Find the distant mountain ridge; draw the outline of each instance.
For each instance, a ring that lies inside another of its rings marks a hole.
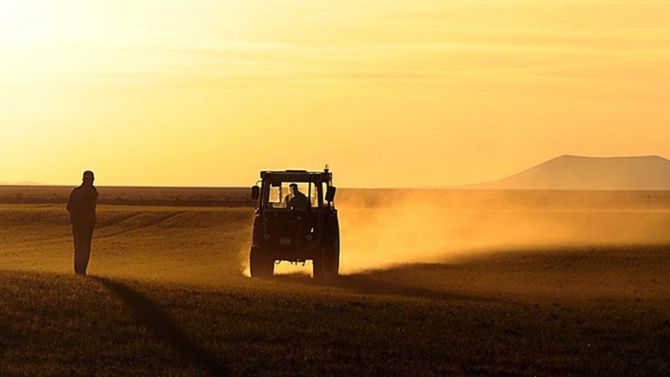
[[[569,155],[563,155],[504,179],[498,181],[476,185],[475,188],[498,189],[560,190],[670,190],[670,160],[659,156],[601,157],[589,157]]]
[[[6,182],[0,181],[0,186],[44,186],[44,184],[37,182]]]

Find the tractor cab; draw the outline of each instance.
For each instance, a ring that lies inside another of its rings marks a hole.
[[[250,264],[251,276],[272,276],[274,269],[274,264],[278,261],[287,261],[297,263],[312,260],[314,268],[313,274],[315,278],[337,276],[339,268],[339,224],[334,202],[336,189],[332,184],[332,173],[326,169],[319,172],[312,172],[304,170],[262,171],[258,183],[251,188],[251,198],[258,201],[253,227],[252,247],[250,253]]]

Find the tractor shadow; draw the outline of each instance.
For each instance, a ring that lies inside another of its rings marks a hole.
[[[95,280],[114,293],[123,301],[134,316],[136,321],[150,331],[156,339],[170,345],[178,355],[208,375],[213,376],[222,376],[231,375],[229,368],[220,360],[189,338],[178,325],[153,302],[144,295],[132,289],[123,283],[102,277],[90,277]]]
[[[443,291],[433,290],[406,283],[384,281],[378,275],[379,270],[370,272],[353,274],[349,275],[341,275],[335,278],[316,280],[305,274],[295,274],[275,275],[272,280],[280,282],[284,282],[312,286],[318,286],[338,288],[361,294],[377,296],[395,296],[426,299],[451,302],[455,301],[500,302],[499,300],[487,297],[466,294],[447,291]]]

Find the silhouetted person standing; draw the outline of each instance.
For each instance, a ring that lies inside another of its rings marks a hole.
[[[97,189],[93,186],[94,178],[94,173],[86,170],[83,174],[83,181],[81,185],[72,190],[66,208],[69,213],[73,229],[74,247],[74,269],[76,274],[85,276],[90,256],[93,232],[96,222],[96,208],[98,196]]]

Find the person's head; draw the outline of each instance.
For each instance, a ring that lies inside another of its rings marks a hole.
[[[87,170],[83,173],[83,177],[82,180],[84,184],[92,185],[95,179],[93,171]]]
[[[289,186],[290,189],[293,194],[294,192],[294,194],[299,191],[298,189],[298,185],[295,183],[291,183]]]

